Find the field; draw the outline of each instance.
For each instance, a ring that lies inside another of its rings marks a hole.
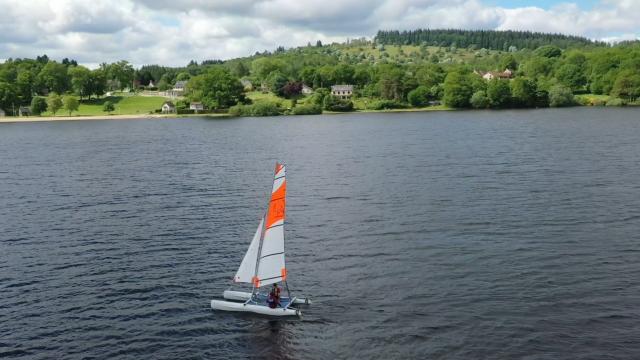
[[[77,112],[74,112],[70,115],[85,116],[93,116],[108,115],[103,110],[103,106],[106,101],[110,101],[115,105],[115,110],[109,114],[120,115],[146,114],[161,108],[162,105],[167,99],[163,97],[155,96],[123,95],[118,96],[112,96],[95,99],[89,101],[85,100],[82,101]],[[56,116],[67,116],[70,114],[62,108],[56,114]],[[54,116],[48,111],[42,114],[44,116]]]

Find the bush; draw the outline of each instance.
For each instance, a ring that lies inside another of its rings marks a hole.
[[[251,105],[236,105],[229,108],[229,114],[233,116],[253,116],[257,117],[262,116],[276,116],[282,114],[281,104],[277,102],[265,101],[261,101],[255,103]]]
[[[549,105],[552,107],[562,107],[575,105],[575,99],[571,89],[565,86],[561,85],[554,85],[549,91]]]
[[[473,108],[478,109],[485,109],[489,107],[490,102],[485,91],[476,91],[472,96],[470,102]]]
[[[295,115],[309,115],[322,114],[322,107],[318,105],[314,104],[304,104],[306,105],[301,105],[297,106],[292,109],[292,113]]]
[[[420,86],[413,90],[408,93],[408,102],[413,106],[418,107],[422,107],[427,105],[429,100],[429,96],[431,95],[431,90],[425,86]]]
[[[380,100],[373,102],[370,106],[370,108],[374,110],[398,109],[408,108],[406,107],[408,106],[403,103],[392,100]]]
[[[624,100],[619,98],[611,98],[606,102],[606,106],[626,106],[627,104],[628,103]]]
[[[330,96],[325,96],[324,103],[324,109],[331,111],[342,112],[347,112],[355,110],[353,104],[350,100],[344,100],[334,96],[328,95]]]
[[[30,108],[33,115],[39,115],[43,112],[47,110],[47,102],[46,98],[37,96],[32,98],[31,104]]]

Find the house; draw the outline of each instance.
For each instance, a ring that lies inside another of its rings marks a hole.
[[[188,81],[176,81],[175,85],[173,86],[172,90],[169,91],[169,96],[173,98],[179,97],[183,96],[186,88],[187,82]]]
[[[20,108],[19,106],[19,116],[31,116],[31,111],[30,107],[25,106],[21,106]]]
[[[338,97],[342,99],[346,99],[350,98],[353,94],[353,85],[335,85],[331,86],[331,94],[336,97]]]
[[[253,85],[251,81],[247,79],[241,79],[240,81],[242,85],[243,86],[245,91],[252,91],[253,89]]]
[[[308,86],[303,84],[301,91],[302,94],[307,95],[312,94],[314,92],[312,88]]]
[[[204,105],[200,102],[191,102],[190,105],[190,110],[192,110],[196,113],[197,113],[204,110]]]
[[[148,87],[151,88],[156,87],[156,86],[153,81],[152,78],[149,82]]]
[[[5,117],[6,115],[5,111],[2,109],[0,109],[0,117]]]
[[[501,72],[489,71],[491,72],[474,71],[474,73],[480,76],[484,79],[488,81],[495,79],[511,79],[513,76],[513,72],[509,69],[505,69],[505,71]]]
[[[162,106],[162,108],[161,109],[163,114],[174,113],[176,112],[176,108],[174,104],[170,101],[166,101]]]

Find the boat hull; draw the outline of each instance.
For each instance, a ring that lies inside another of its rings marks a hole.
[[[223,297],[228,300],[243,301],[248,301],[251,297],[251,293],[249,292],[235,291],[231,290],[227,290],[223,292]],[[311,303],[309,299],[303,298],[294,297],[293,305],[297,305],[302,304],[307,304],[307,305]],[[288,303],[288,298],[284,297],[283,296],[282,300]]]
[[[277,308],[273,309],[267,306],[248,303],[241,303],[217,300],[211,300],[211,308],[215,310],[225,311],[248,312],[272,316],[301,316],[300,310],[291,308]]]

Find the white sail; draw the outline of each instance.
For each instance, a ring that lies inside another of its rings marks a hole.
[[[280,164],[276,164],[273,187],[266,218],[265,227],[259,259],[256,287],[259,287],[268,285],[286,280],[285,256],[284,251],[284,226],[286,202],[286,189],[285,166]]]
[[[262,218],[257,229],[255,234],[252,240],[248,250],[244,257],[242,262],[234,278],[234,282],[245,283],[252,283],[255,273],[260,242],[261,237],[264,218]]]
[[[276,164],[274,180],[267,212],[261,221],[248,250],[234,278],[234,282],[251,283],[257,288],[286,280],[287,275],[285,266],[284,243],[284,227],[286,200],[286,188],[285,169],[284,165]]]

